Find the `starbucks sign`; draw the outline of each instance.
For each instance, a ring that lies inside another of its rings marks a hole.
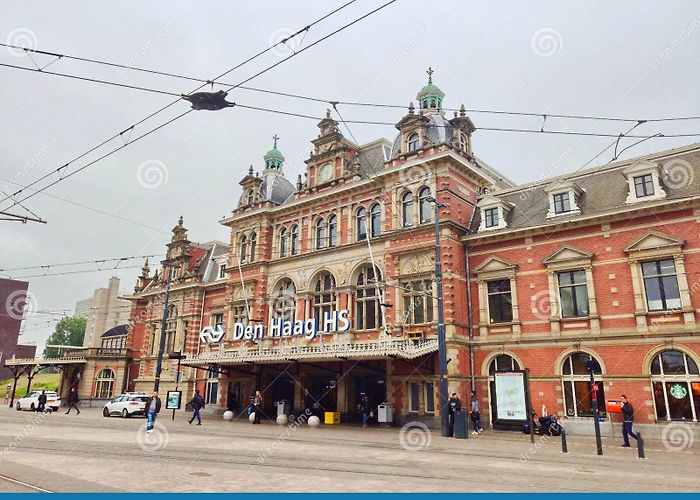
[[[672,396],[677,399],[684,399],[688,395],[688,391],[686,386],[682,384],[676,383],[671,386],[669,391]]]

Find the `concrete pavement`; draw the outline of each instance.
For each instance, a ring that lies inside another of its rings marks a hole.
[[[145,434],[145,418],[102,418],[99,409],[83,409],[80,415],[58,413],[44,416],[2,408],[0,412],[0,491],[12,491],[13,485],[2,481],[2,476],[52,491],[381,491],[661,491],[700,491],[696,465],[700,462],[700,442],[678,452],[659,441],[647,442],[647,460],[637,460],[635,448],[623,449],[617,439],[604,439],[604,457],[596,456],[594,439],[582,436],[569,437],[569,454],[561,454],[560,438],[538,437],[534,446],[524,434],[487,431],[482,435],[463,440],[445,438],[416,424],[412,427],[391,429],[323,426],[319,428],[280,426],[271,423],[255,426],[245,422],[227,422],[215,417],[205,418],[203,426],[189,425],[183,412],[171,421],[169,412],[161,412],[154,433]]]

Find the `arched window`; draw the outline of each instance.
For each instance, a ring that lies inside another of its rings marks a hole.
[[[357,241],[364,241],[367,237],[366,213],[366,209],[363,207],[356,212],[356,237]]]
[[[605,415],[605,400],[604,387],[602,381],[602,370],[598,360],[586,352],[577,352],[568,356],[564,362],[562,369],[562,378],[565,408],[567,417],[593,417],[592,398],[592,389],[587,364],[592,361],[593,371],[598,388],[599,413]]]
[[[254,200],[254,193],[253,189],[249,189],[247,192],[246,197],[246,204],[249,205],[253,204]]]
[[[165,333],[166,337],[165,344],[165,354],[169,353],[174,351],[175,343],[175,339],[177,331],[177,321],[178,311],[176,305],[171,304],[168,309],[168,314]],[[156,349],[156,353],[158,352]]]
[[[322,272],[315,281],[313,303],[314,318],[316,319],[319,329],[322,328],[322,323],[324,316],[333,312],[336,308],[335,301],[336,301],[335,292],[335,281],[333,275],[328,272]]]
[[[328,247],[335,247],[337,244],[337,216],[333,214],[329,216],[328,221]]]
[[[517,360],[510,356],[505,354],[501,354],[493,358],[488,367],[489,381],[490,403],[491,410],[490,414],[492,423],[496,420],[498,415],[497,410],[497,406],[495,380],[494,374],[497,372],[508,372],[522,369]]]
[[[250,237],[250,261],[252,262],[256,260],[257,242],[257,237],[256,233],[252,233]]]
[[[378,237],[381,233],[381,206],[378,202],[370,207],[370,220],[371,218],[370,227],[371,237]]]
[[[697,363],[683,351],[670,349],[662,351],[655,355],[651,363],[651,378],[653,389],[657,420],[677,420],[698,421],[700,417],[700,374]]]
[[[288,236],[286,228],[281,228],[279,235],[279,257],[286,257],[288,249]]]
[[[436,106],[436,101],[433,97],[430,101],[430,106],[431,108],[435,108]]]
[[[355,294],[356,304],[356,322],[355,327],[359,330],[374,329],[382,326],[382,318],[380,304],[381,300],[381,296],[377,294],[378,289],[377,282],[381,280],[381,275],[379,271],[375,270],[374,266],[367,266],[358,274],[357,285]]]
[[[241,235],[239,239],[239,250],[238,254],[239,262],[242,264],[246,262],[248,245],[247,244],[247,238],[245,235]]]
[[[466,152],[464,153],[468,152],[468,142],[466,134],[460,132],[459,135],[459,144],[461,151]]]
[[[272,313],[275,318],[280,318],[284,321],[295,321],[296,297],[296,288],[293,281],[290,279],[285,278],[279,284],[273,295],[273,302]]]
[[[420,223],[426,223],[432,221],[432,208],[431,203],[429,200],[431,197],[431,190],[427,187],[423,187],[419,192],[419,203]]]
[[[293,225],[290,232],[291,233],[290,238],[290,255],[297,255],[299,250],[299,233],[297,225]]]
[[[97,373],[95,387],[95,398],[104,399],[108,399],[112,398],[115,378],[115,374],[110,368],[104,368]]]
[[[315,228],[315,241],[316,249],[321,249],[325,248],[325,222],[323,218],[316,219]]]
[[[413,225],[414,215],[414,209],[413,194],[409,191],[404,194],[402,198],[402,221],[403,227],[410,227]]]
[[[410,134],[407,140],[408,150],[408,152],[416,151],[419,147],[419,136],[417,133],[413,133],[411,134]]]

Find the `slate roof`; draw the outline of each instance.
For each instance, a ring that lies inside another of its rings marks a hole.
[[[277,204],[282,204],[290,198],[295,191],[295,186],[281,174],[276,174],[274,175],[267,175],[260,188],[261,194],[265,199]]]
[[[489,231],[488,234],[496,234],[545,224],[549,222],[555,223],[603,213],[626,207],[642,207],[659,201],[657,200],[635,202],[633,205],[626,203],[629,190],[628,182],[622,171],[633,164],[643,161],[660,164],[662,168],[660,183],[666,194],[665,200],[682,199],[686,197],[700,195],[700,143],[656,153],[543,180],[507,189],[491,192],[490,194],[514,206],[506,216],[507,228]],[[549,194],[545,191],[550,186],[558,186],[565,181],[570,181],[583,191],[577,199],[581,213],[547,219],[549,207]],[[481,210],[477,210],[469,232],[476,233],[480,223]]]

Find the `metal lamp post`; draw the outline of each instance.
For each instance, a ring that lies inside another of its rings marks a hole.
[[[598,386],[595,380],[595,376],[596,362],[591,358],[587,363],[587,371],[589,371],[591,388],[592,406],[594,422],[594,428],[596,440],[597,454],[599,455],[603,455],[603,451],[601,437],[599,414],[598,395]]]
[[[159,390],[160,379],[162,368],[163,357],[165,348],[165,339],[166,325],[168,317],[168,306],[170,287],[173,271],[173,267],[169,264],[165,264],[168,268],[168,275],[165,287],[164,298],[163,318],[162,319],[161,331],[157,361],[154,385],[154,393]]]
[[[448,206],[440,203],[435,197],[430,197],[426,200],[434,205],[435,251],[436,258],[435,269],[437,289],[438,323],[437,327],[438,345],[439,369],[439,378],[438,393],[440,404],[441,432],[443,437],[450,437],[450,429],[448,413],[448,393],[447,370],[447,358],[446,349],[443,289],[443,279],[441,263],[441,249],[439,219],[439,209]]]

